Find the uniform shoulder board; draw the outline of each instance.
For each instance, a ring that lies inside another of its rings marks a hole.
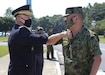
[[[89,30],[91,38],[97,37],[96,38],[99,42],[99,38],[97,34],[98,33],[96,33],[93,31]]]
[[[46,33],[45,34],[48,38],[48,34]]]
[[[91,36],[94,36],[96,33],[90,30],[89,31]]]
[[[27,30],[31,31],[31,29],[25,26],[20,26],[19,29],[24,28],[29,29]]]
[[[18,28],[28,28],[25,26],[21,26]]]

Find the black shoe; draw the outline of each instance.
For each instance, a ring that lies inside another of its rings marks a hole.
[[[56,59],[54,56],[52,59]]]
[[[48,61],[49,60],[51,59],[47,57]]]

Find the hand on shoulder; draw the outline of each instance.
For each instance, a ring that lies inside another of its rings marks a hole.
[[[64,31],[60,33],[64,36],[63,37],[71,39],[72,38],[72,34],[71,31]]]

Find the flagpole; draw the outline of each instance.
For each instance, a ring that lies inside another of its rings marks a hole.
[[[29,6],[30,5],[32,4],[31,1],[31,0],[26,0],[26,2]]]
[[[32,10],[32,20],[31,31],[33,30],[33,27],[35,24],[33,12]],[[31,11],[32,9],[32,0],[26,0],[26,4],[31,6]]]

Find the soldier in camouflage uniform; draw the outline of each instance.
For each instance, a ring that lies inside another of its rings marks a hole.
[[[67,8],[66,10],[66,14],[68,14],[64,17],[68,20],[66,20],[66,24],[68,29],[71,30],[72,34],[73,34],[72,39],[63,38],[62,42],[63,48],[64,61],[65,67],[65,75],[96,75],[96,73],[100,64],[101,60],[101,56],[100,58],[101,52],[99,46],[98,38],[83,25],[83,22],[82,7],[74,7],[70,8]]]
[[[54,50],[53,45],[47,45],[47,59],[50,59],[50,55],[51,55],[51,59],[55,59],[54,54]],[[53,27],[51,25],[48,30],[50,30],[48,32],[48,36],[49,36],[53,34]]]
[[[72,8],[67,8],[66,10],[66,14],[68,15],[64,16],[66,20],[66,26],[68,30],[66,33],[64,32],[57,34],[49,36],[48,39],[47,44],[55,44],[58,40],[59,42],[57,43],[62,43],[63,47],[64,62],[65,68],[65,75],[96,75],[97,72],[101,62],[101,53],[102,55],[100,48],[99,49],[99,44],[98,37],[84,26],[83,24],[83,20],[82,7],[70,7]],[[68,33],[70,37],[69,38],[65,38],[63,37],[68,37]],[[72,37],[71,35],[72,33]],[[61,39],[63,40],[60,40]]]
[[[62,43],[63,49],[64,60],[65,70],[65,75],[96,75],[98,69],[101,62],[101,54],[102,54],[100,50],[99,45],[98,37],[93,33],[84,26],[86,25],[83,25],[83,20],[82,7],[71,7],[66,9],[66,14],[68,14],[64,16],[66,20],[66,26],[69,31],[72,35],[72,38],[61,38],[63,39],[58,42],[58,43]],[[52,37],[50,37],[48,38],[51,39]],[[53,39],[54,37],[53,35]],[[54,43],[54,40],[53,41]]]

